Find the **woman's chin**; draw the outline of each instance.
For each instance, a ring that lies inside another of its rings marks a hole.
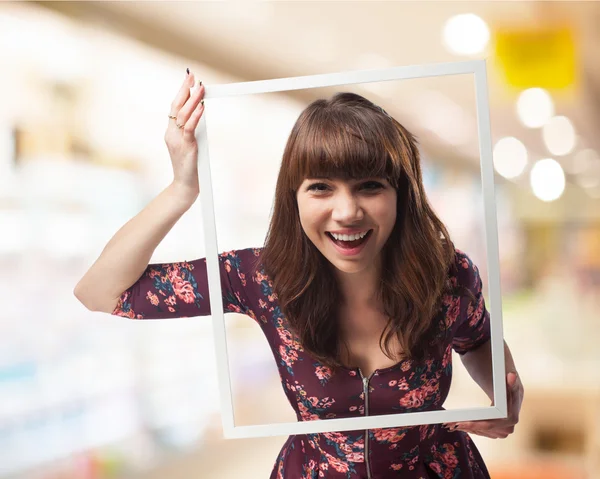
[[[368,258],[362,258],[358,260],[351,258],[338,257],[330,254],[331,255],[326,256],[331,265],[335,267],[339,272],[350,274],[354,274],[362,272],[368,269],[373,263],[372,259]]]

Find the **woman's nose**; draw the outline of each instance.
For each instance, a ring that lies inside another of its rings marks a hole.
[[[341,223],[350,223],[362,219],[363,213],[360,203],[356,197],[350,194],[340,194],[334,199],[334,203],[332,215],[332,219]]]

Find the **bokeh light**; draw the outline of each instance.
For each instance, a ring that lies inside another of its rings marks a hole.
[[[541,88],[532,88],[524,91],[520,94],[517,103],[517,111],[519,119],[524,125],[530,128],[540,128],[546,124],[554,114],[554,104],[551,97],[547,91]]]
[[[558,199],[563,193],[565,188],[565,177],[564,172],[560,164],[554,159],[548,158],[537,161],[532,168],[530,178],[530,182],[533,192],[540,200],[548,202]]]
[[[450,52],[460,55],[471,55],[481,53],[488,44],[490,36],[489,28],[484,20],[475,14],[469,13],[467,14],[462,14],[451,17],[445,24],[443,30],[443,43]]]
[[[499,174],[506,178],[515,178],[521,174],[527,164],[527,150],[523,143],[514,137],[505,137],[498,141],[494,147],[493,156],[494,167]]]
[[[548,121],[543,127],[542,133],[545,145],[550,153],[557,156],[562,156],[568,154],[574,149],[576,142],[576,138],[575,129],[571,121],[566,116],[555,116]]]

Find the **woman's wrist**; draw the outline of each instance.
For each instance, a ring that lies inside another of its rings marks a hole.
[[[199,193],[199,188],[191,185],[185,184],[177,180],[173,180],[173,181],[167,188],[170,192],[176,199],[180,201],[183,206],[191,207],[198,197]]]

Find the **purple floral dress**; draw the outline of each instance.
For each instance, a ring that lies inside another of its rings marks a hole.
[[[268,341],[277,364],[284,391],[299,421],[425,411],[440,410],[449,392],[452,373],[452,348],[461,355],[484,344],[490,337],[489,314],[486,309],[482,293],[482,282],[477,268],[466,254],[457,250],[458,275],[449,278],[454,285],[464,285],[475,295],[476,303],[465,296],[445,295],[438,325],[443,334],[443,354],[432,352],[424,361],[404,360],[392,367],[376,370],[369,378],[363,377],[359,369],[343,369],[335,374],[304,351],[302,346],[289,330],[272,288],[272,283],[262,269],[252,271],[252,266],[261,252],[261,248],[249,248],[222,253],[219,258],[224,311],[248,315],[259,324]],[[284,444],[273,468],[271,479],[327,478],[368,479],[402,478],[411,479],[449,479],[490,478],[480,454],[469,436],[461,431],[450,432],[438,424],[418,426],[298,435],[290,436]],[[211,315],[205,258],[187,262],[149,265],[140,279],[122,295],[113,314],[134,319],[161,319]]]

